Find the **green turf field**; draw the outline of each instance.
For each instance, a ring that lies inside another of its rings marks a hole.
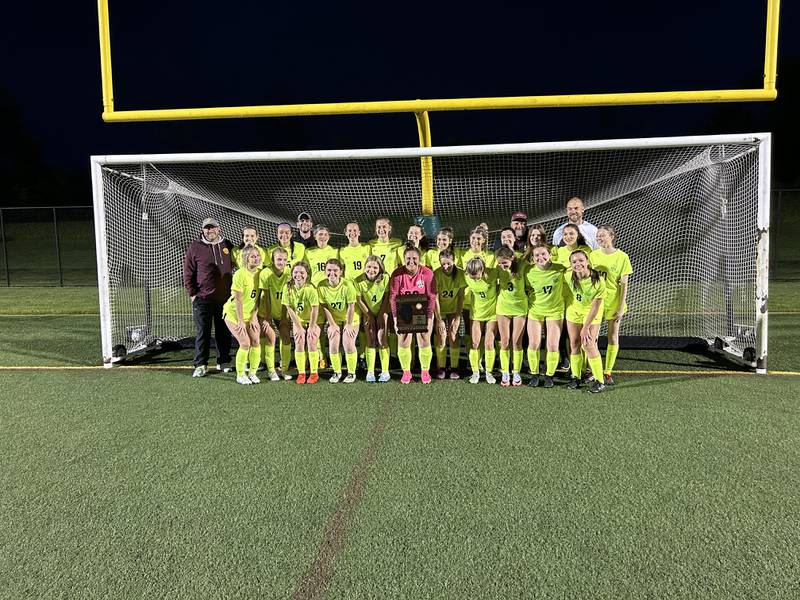
[[[188,351],[140,359],[127,368],[99,369],[99,327],[95,289],[12,289],[0,293],[0,366],[38,366],[51,368],[0,370],[0,598],[508,598],[798,598],[800,589],[800,376],[748,374],[711,356],[674,351],[620,352],[619,385],[603,394],[440,382],[430,385],[373,384],[297,386],[291,382],[243,387],[221,373],[192,381]],[[771,288],[770,370],[800,372],[800,315],[792,302],[798,284],[777,284]]]

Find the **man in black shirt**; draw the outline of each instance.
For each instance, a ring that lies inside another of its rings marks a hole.
[[[313,228],[313,220],[308,212],[301,212],[297,218],[297,226],[292,239],[297,243],[303,244],[307,248],[315,245],[316,243],[312,232]]]

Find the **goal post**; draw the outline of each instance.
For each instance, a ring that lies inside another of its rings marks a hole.
[[[275,226],[306,211],[337,235],[351,219],[361,222],[363,242],[373,237],[372,224],[378,215],[392,218],[397,236],[421,214],[428,194],[421,171],[432,163],[433,220],[454,227],[457,240],[465,244],[470,228],[485,221],[494,232],[507,225],[512,211],[526,210],[529,224],[542,223],[550,234],[565,220],[565,201],[579,195],[586,204],[585,219],[595,224],[612,224],[619,234],[618,246],[630,255],[634,270],[629,296],[630,311],[623,324],[624,344],[663,347],[701,343],[765,373],[767,354],[770,134],[753,134],[519,144],[353,150],[102,156],[92,156],[103,360],[110,365],[119,357],[194,338],[190,302],[182,287],[182,258],[187,245],[199,235],[202,220],[211,215],[221,222],[223,235],[237,243],[242,226],[255,225],[264,245],[275,243]],[[343,238],[334,236],[333,245],[341,245]]]

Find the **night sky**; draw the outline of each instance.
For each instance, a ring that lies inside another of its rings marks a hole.
[[[762,87],[766,2],[563,2],[541,8],[532,2],[378,4],[373,2],[308,3],[236,2],[112,2],[110,6],[115,105],[118,110],[317,102],[553,94],[749,88]],[[113,124],[103,124],[96,5],[92,2],[47,4],[16,3],[6,9],[2,34],[3,76],[0,86],[0,127],[5,142],[0,160],[0,206],[91,204],[88,158],[91,154],[188,152],[417,146],[415,118],[410,114]],[[800,127],[796,113],[800,95],[800,47],[795,26],[800,15],[797,3],[782,2],[778,67],[779,100],[773,103],[610,108],[576,108],[430,113],[434,145],[513,142],[771,131],[775,134],[773,169],[775,184],[800,185],[794,158]]]

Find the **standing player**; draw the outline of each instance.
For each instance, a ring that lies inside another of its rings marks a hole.
[[[318,225],[314,231],[316,246],[307,247],[305,254],[305,258],[312,270],[311,278],[311,282],[315,287],[326,278],[326,266],[328,261],[332,258],[338,258],[338,249],[329,245],[330,237],[330,232],[327,226],[323,225]]]
[[[522,339],[525,332],[528,301],[525,286],[525,278],[526,264],[518,261],[513,247],[504,246],[496,251],[498,287],[498,295],[496,305],[496,318],[500,336],[501,387],[507,387],[511,384],[518,386],[522,385],[521,370],[523,358]],[[513,381],[509,373],[509,370],[512,347],[513,349]]]
[[[283,247],[273,247],[271,254],[271,262],[260,271],[259,278],[259,288],[261,292],[261,300],[259,304],[258,315],[261,323],[262,339],[262,355],[267,368],[268,376],[273,382],[280,379],[275,369],[275,333],[279,332],[280,342],[281,371],[285,379],[291,379],[289,372],[289,367],[291,360],[291,327],[282,304],[283,290],[290,277],[291,269],[287,266],[288,254]]]
[[[409,294],[424,294],[428,296],[427,315],[427,330],[416,334],[421,370],[421,382],[430,384],[431,378],[429,371],[432,357],[431,340],[432,326],[433,322],[432,318],[437,297],[436,287],[432,271],[427,267],[421,264],[419,250],[409,243],[404,252],[404,265],[396,269],[392,274],[390,280],[390,305],[396,329],[398,311],[397,302],[398,296]],[[411,369],[412,355],[411,345],[413,333],[401,333],[397,330],[398,342],[398,356],[403,372],[401,383],[410,383],[412,379]]]
[[[478,384],[480,376],[480,345],[482,334],[484,338],[485,356],[485,376],[487,383],[492,384],[496,382],[492,372],[495,360],[495,338],[497,327],[496,307],[497,293],[497,272],[495,268],[487,268],[481,256],[472,257],[467,263],[465,270],[465,281],[472,296],[471,319],[471,348],[469,352],[469,360],[473,371],[469,381],[473,384]]]
[[[612,372],[619,349],[619,335],[621,319],[627,310],[628,281],[633,269],[628,255],[614,246],[617,237],[612,225],[601,225],[597,231],[597,241],[600,247],[592,252],[589,257],[591,265],[604,276],[607,289],[604,305],[604,318],[607,322],[608,332],[608,344],[605,358],[604,373],[604,385],[614,385]]]
[[[500,230],[500,246],[509,248],[513,251],[517,259],[522,258],[524,251],[516,250],[518,243],[514,229],[507,227]]]
[[[429,266],[428,261],[426,257],[428,249],[428,243],[423,230],[419,225],[414,224],[410,226],[407,232],[407,240],[406,245],[397,249],[397,257],[399,265],[404,263],[404,251],[410,244],[418,250],[420,258],[420,265]]]
[[[529,264],[533,264],[532,255],[534,247],[540,244],[547,244],[547,236],[545,228],[540,224],[533,224],[528,228],[527,235],[527,242],[523,256],[523,260]],[[555,250],[551,249],[549,254],[554,255],[555,254]]]
[[[526,270],[526,287],[528,291],[528,313],[527,317],[528,347],[528,361],[531,373],[530,387],[538,387],[540,379],[539,371],[540,351],[543,327],[546,331],[546,369],[544,379],[544,388],[553,388],[553,377],[559,364],[559,346],[565,309],[564,296],[564,269],[562,265],[551,261],[550,246],[545,243],[539,243],[531,248],[532,265]]]
[[[458,369],[460,358],[460,341],[459,332],[463,307],[464,291],[466,287],[463,271],[455,266],[455,257],[452,249],[446,248],[438,251],[438,261],[440,265],[434,272],[434,278],[438,295],[435,313],[436,329],[437,379],[443,379],[447,376],[445,368],[448,344],[450,348],[450,370],[449,377],[454,380],[459,379]]]
[[[370,248],[372,254],[380,257],[383,263],[385,271],[390,274],[397,268],[398,264],[403,264],[398,262],[397,250],[405,245],[400,239],[391,237],[392,228],[391,221],[385,217],[376,219],[375,226],[376,237],[369,242]]]
[[[356,309],[357,293],[353,282],[342,277],[343,268],[340,260],[331,258],[326,265],[326,279],[316,286],[326,328],[333,374],[329,381],[338,384],[342,376],[340,344],[344,349],[348,373],[344,379],[344,383],[352,383],[356,380],[357,352],[356,346],[359,326],[359,313]]]
[[[360,242],[360,225],[356,222],[351,222],[346,225],[345,231],[345,235],[348,241],[347,246],[339,248],[339,258],[344,268],[344,277],[349,280],[354,281],[364,272],[365,263],[371,253],[369,244]]]
[[[466,265],[472,259],[477,257],[482,259],[485,269],[494,269],[496,266],[496,258],[494,254],[488,250],[488,234],[485,226],[482,224],[471,230],[469,238],[469,248],[464,250],[461,254],[461,262],[459,265],[466,273]],[[471,346],[471,335],[472,327],[471,323],[472,301],[472,289],[469,285],[465,291],[463,316],[466,330],[465,341],[465,346]],[[480,350],[479,352],[479,362],[480,360]]]
[[[240,345],[236,355],[236,382],[244,385],[257,384],[261,382],[256,374],[260,361],[261,352],[259,340],[259,323],[257,315],[257,308],[259,291],[258,280],[261,263],[261,254],[255,246],[246,246],[242,250],[240,256],[243,266],[234,274],[231,286],[232,296],[225,304],[223,313],[226,325]]]
[[[571,254],[577,250],[583,251],[588,256],[593,251],[587,244],[582,234],[577,226],[572,224],[567,224],[562,231],[562,237],[555,256],[551,256],[551,260],[560,264],[566,269],[571,268],[570,259]]]
[[[319,307],[319,297],[316,289],[310,282],[311,270],[307,263],[301,261],[292,267],[290,279],[283,290],[282,303],[286,308],[287,314],[292,323],[295,346],[295,360],[298,370],[297,384],[315,384],[318,380],[318,368],[319,358],[317,348],[317,344],[320,334],[320,329],[317,323]],[[305,371],[306,365],[306,348],[308,352],[308,360],[310,372],[307,380]]]
[[[575,250],[569,259],[572,269],[564,274],[569,294],[569,298],[566,310],[566,319],[571,351],[570,359],[572,378],[567,385],[567,389],[576,389],[580,386],[581,366],[581,349],[586,354],[594,380],[588,390],[593,393],[602,392],[605,387],[602,381],[603,366],[597,343],[600,326],[604,312],[604,300],[606,293],[606,284],[600,274],[590,266],[588,255],[582,250]]]
[[[238,269],[246,267],[246,263],[242,258],[242,253],[243,249],[249,246],[255,247],[258,251],[262,260],[262,265],[266,264],[268,255],[266,249],[258,244],[259,236],[255,227],[247,226],[242,229],[242,242],[232,250],[232,259],[234,266]]]
[[[287,252],[287,262],[289,269],[295,264],[304,259],[306,249],[305,245],[294,240],[292,236],[292,226],[288,223],[282,223],[277,226],[276,233],[278,243],[268,248],[268,256],[272,256],[272,251],[276,248],[281,248]],[[265,260],[265,265],[268,263]]]
[[[388,312],[386,291],[389,284],[389,275],[385,273],[382,261],[378,256],[370,255],[365,262],[364,273],[357,278],[355,283],[359,296],[358,302],[361,310],[364,331],[366,336],[366,348],[365,352],[367,365],[366,382],[376,382],[375,373],[376,352],[380,353],[380,358],[382,371],[378,379],[379,383],[390,381],[389,365],[390,355],[388,344]]]
[[[428,260],[428,266],[435,272],[441,265],[439,259],[440,252],[446,249],[452,252],[457,266],[461,264],[461,249],[454,247],[454,235],[452,227],[443,227],[436,236],[436,247],[429,249],[426,256]]]

